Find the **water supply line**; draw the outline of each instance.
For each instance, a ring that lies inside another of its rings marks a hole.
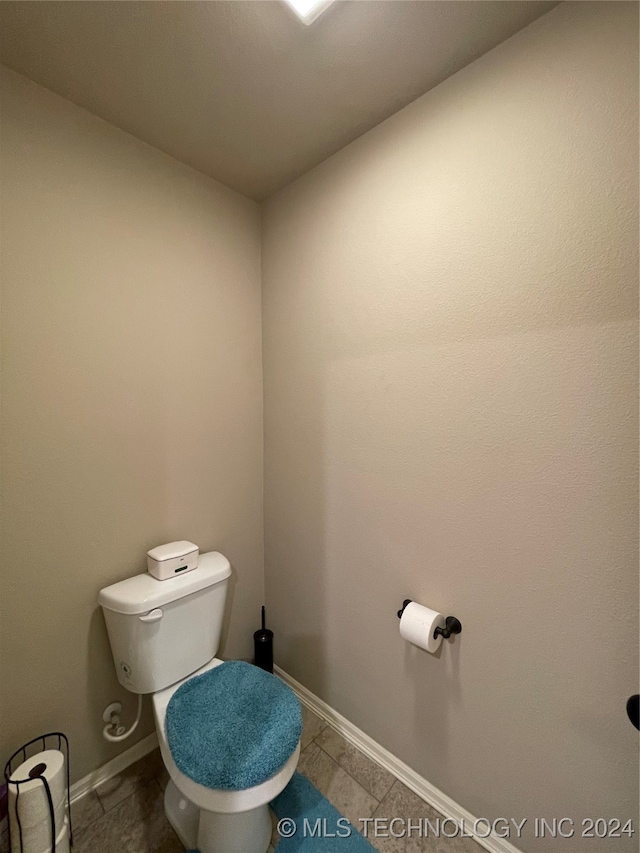
[[[112,714],[110,720],[103,730],[103,735],[106,740],[113,743],[118,743],[128,738],[135,730],[140,722],[142,711],[142,694],[138,694],[138,704],[136,717],[134,722],[131,727],[127,730],[120,723],[120,719],[117,713]]]

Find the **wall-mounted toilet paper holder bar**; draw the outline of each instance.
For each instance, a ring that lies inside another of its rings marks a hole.
[[[445,639],[447,639],[453,634],[460,634],[462,630],[461,622],[455,616],[447,616],[445,619],[445,624],[444,628],[436,627],[434,631],[434,639],[440,635]],[[405,608],[413,601],[410,599],[405,599],[401,608],[397,613],[398,618],[401,618]]]

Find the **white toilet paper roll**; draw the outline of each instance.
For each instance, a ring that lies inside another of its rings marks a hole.
[[[22,847],[20,847],[20,838],[15,838],[12,834],[12,848],[11,853],[20,853],[28,850],[32,853],[52,853],[51,835],[49,834],[46,840],[27,836],[23,832]],[[70,853],[69,828],[66,815],[61,822],[62,829],[56,839],[56,846],[55,853]]]
[[[440,613],[423,606],[415,602],[411,602],[405,607],[400,620],[400,635],[409,642],[432,653],[437,650],[442,641],[441,634],[434,638],[435,627],[445,627],[445,617]]]
[[[69,828],[67,816],[65,816],[62,822],[62,829],[56,839],[55,853],[70,853]],[[50,836],[44,846],[36,846],[36,841],[26,843],[23,835],[22,850],[32,850],[36,853],[51,853],[52,848]],[[18,839],[18,847],[15,849],[20,852],[19,841]],[[32,844],[35,846],[27,848],[27,844]],[[13,848],[13,835],[12,838],[12,853],[14,853]]]
[[[49,813],[41,822],[28,827],[22,826],[22,842],[20,842],[20,832],[16,823],[12,822],[11,831],[12,853],[51,853],[52,841],[51,823]],[[56,831],[60,826],[64,829],[66,817],[66,810],[64,801],[62,801],[54,812]],[[58,843],[56,843],[56,853],[60,853]],[[59,837],[63,833],[58,832]]]
[[[22,853],[45,853],[51,849],[52,834],[49,806],[45,787],[42,779],[37,776],[31,780],[18,785],[17,781],[30,778],[30,773],[35,770],[48,781],[54,812],[54,824],[56,838],[65,830],[66,808],[66,772],[64,754],[57,750],[46,750],[36,754],[21,764],[11,775],[8,788],[8,798],[12,853],[20,851],[20,829],[22,837]]]

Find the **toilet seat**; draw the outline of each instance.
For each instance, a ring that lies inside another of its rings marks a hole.
[[[164,763],[175,785],[184,796],[201,809],[212,812],[233,813],[248,811],[268,803],[284,789],[295,771],[300,751],[299,743],[284,765],[270,778],[258,785],[240,790],[225,790],[208,788],[195,782],[179,770],[172,757],[167,740],[165,721],[167,707],[172,696],[184,683],[220,665],[224,662],[215,658],[199,670],[177,683],[152,695],[152,701],[159,743]]]
[[[204,787],[228,790],[242,790],[259,785],[268,779],[284,765],[296,748],[302,733],[302,717],[300,703],[291,688],[272,674],[243,660],[231,660],[186,681],[175,691],[167,706],[165,721],[167,740],[174,762],[182,773]]]

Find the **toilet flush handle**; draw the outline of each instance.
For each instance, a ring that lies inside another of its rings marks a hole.
[[[151,611],[147,614],[139,617],[140,621],[147,623],[159,621],[163,615],[163,609],[157,608]]]

